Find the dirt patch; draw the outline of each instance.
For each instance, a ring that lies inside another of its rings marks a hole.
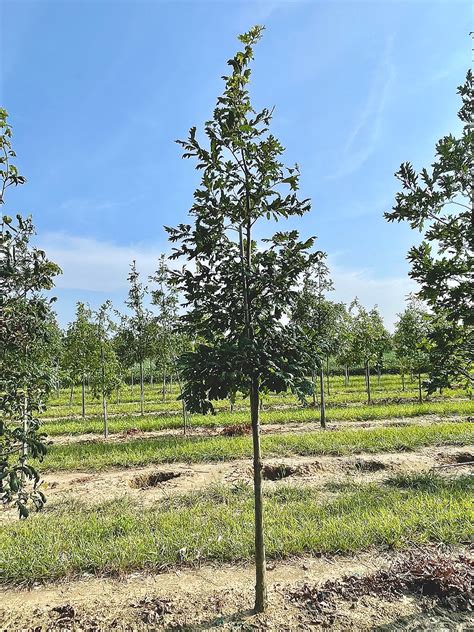
[[[222,429],[220,434],[227,436],[241,436],[250,434],[252,430],[251,424],[236,424],[227,426]]]
[[[292,466],[281,463],[279,464],[267,464],[263,466],[262,471],[262,475],[263,479],[275,481],[276,480],[280,480],[294,475],[300,473],[299,467]]]
[[[129,483],[131,487],[141,489],[148,489],[152,487],[155,487],[163,483],[181,476],[181,473],[177,472],[167,471],[158,471],[145,474],[141,474],[131,479]]]
[[[454,454],[440,454],[439,457],[440,460],[448,464],[474,464],[474,452],[466,451],[461,451],[463,452],[458,452]]]
[[[452,556],[431,547],[410,552],[399,557],[386,569],[381,569],[363,576],[350,575],[334,580],[329,580],[320,586],[305,584],[295,590],[289,591],[289,599],[299,604],[313,615],[315,624],[326,626],[334,624],[338,611],[338,601],[341,599],[355,604],[360,598],[370,596],[390,600],[399,599],[409,594],[429,599],[424,605],[428,607],[439,605],[456,612],[471,612],[474,608],[474,597],[472,591],[474,576],[474,561],[463,555]]]
[[[375,472],[387,469],[388,465],[379,460],[371,459],[356,459],[353,465],[353,468],[360,472]]]
[[[372,576],[392,566],[397,557],[389,553],[380,554],[374,550],[355,557],[301,558],[286,562],[275,561],[267,572],[269,607],[264,615],[255,616],[251,611],[254,593],[254,569],[252,565],[204,565],[200,568],[156,574],[135,573],[118,579],[86,577],[82,579],[43,586],[39,585],[32,589],[0,589],[0,629],[23,630],[94,632],[117,630],[132,632],[155,630],[221,630],[225,631],[264,630],[268,632],[288,632],[315,630],[314,614],[297,601],[289,600],[288,595],[300,585],[312,586],[315,582],[341,584],[345,578],[353,576]],[[372,594],[351,600],[335,595],[337,611],[331,628],[332,632],[355,630],[363,632],[376,629],[399,630],[414,630],[467,629],[470,613],[442,611],[426,613],[423,598],[416,593],[388,599]],[[401,621],[416,622],[417,627],[397,627]],[[459,627],[440,627],[441,620]],[[465,549],[458,549],[457,555],[466,554]]]

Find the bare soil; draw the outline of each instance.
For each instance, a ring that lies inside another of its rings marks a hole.
[[[366,575],[390,566],[395,556],[372,551],[355,557],[301,558],[287,562],[273,563],[268,566],[269,607],[265,614],[256,616],[252,613],[254,574],[253,566],[206,566],[201,568],[160,574],[134,574],[118,579],[87,577],[77,580],[43,586],[39,585],[30,590],[0,589],[0,625],[3,630],[40,632],[66,630],[94,632],[110,630],[134,631],[151,630],[214,630],[239,631],[262,630],[280,632],[300,630],[330,629],[338,632],[344,630],[473,630],[473,614],[430,609],[422,598],[408,594],[392,601],[369,595],[353,601],[341,598],[335,600],[333,620],[318,622],[313,613],[289,598],[290,593],[305,584],[319,584],[348,575]]]
[[[47,497],[47,508],[71,497],[90,506],[126,495],[144,506],[149,506],[161,498],[171,495],[182,494],[202,489],[213,484],[235,484],[246,481],[250,486],[252,478],[251,459],[222,462],[192,464],[178,463],[129,468],[111,469],[99,472],[75,471],[59,472],[43,475],[42,487]],[[459,454],[463,459],[467,453],[474,451],[474,446],[446,446],[442,447],[428,447],[414,452],[367,454],[340,457],[330,456],[311,457],[301,456],[268,458],[264,460],[269,474],[263,484],[268,487],[289,483],[320,488],[323,494],[328,495],[334,493],[324,489],[327,484],[379,482],[398,473],[413,474],[427,472],[434,468],[439,475],[451,476],[453,467],[442,467],[456,462],[455,472],[471,471],[472,467],[469,463],[457,463]],[[17,512],[12,509],[3,509],[0,515],[0,524],[17,519]],[[277,471],[273,477],[270,471]]]

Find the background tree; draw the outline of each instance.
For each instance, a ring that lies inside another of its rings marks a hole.
[[[76,319],[69,325],[64,337],[63,346],[64,349],[62,365],[73,384],[79,382],[81,385],[81,399],[82,417],[84,418],[86,413],[85,394],[87,377],[90,372],[97,354],[97,339],[92,322],[92,312],[84,303],[78,302],[76,305]]]
[[[344,368],[344,383],[346,387],[349,385],[349,371],[351,366],[356,362],[353,353],[354,348],[353,341],[353,317],[351,313],[344,304],[340,304],[341,306],[337,323],[337,348],[336,361],[340,366]]]
[[[60,273],[59,267],[47,259],[44,252],[30,244],[34,229],[31,218],[24,218],[18,214],[14,222],[11,217],[4,215],[1,223],[0,240],[0,500],[4,503],[12,503],[18,508],[20,517],[28,517],[30,503],[41,509],[45,500],[43,493],[38,489],[39,475],[27,458],[41,459],[46,451],[45,436],[39,432],[40,424],[37,414],[44,409],[44,402],[54,383],[54,369],[56,360],[54,351],[55,321],[51,308],[52,299],[47,299],[41,292],[53,288],[55,276]],[[6,110],[0,109],[0,203],[4,204],[5,191],[10,186],[22,185],[25,181],[12,163],[15,154],[11,146],[11,127],[8,123]]]
[[[316,391],[315,374],[319,373],[320,411],[320,423],[323,428],[326,424],[325,392],[324,379],[324,365],[330,354],[334,352],[336,347],[336,324],[340,306],[326,299],[325,293],[333,289],[333,284],[329,277],[329,270],[324,260],[326,255],[321,253],[320,257],[311,269],[305,275],[301,291],[296,300],[292,319],[303,332],[308,346],[308,353],[313,359],[313,368],[312,372],[313,384],[313,404],[316,404],[315,395]]]
[[[177,290],[172,284],[170,270],[168,266],[166,257],[163,253],[159,259],[157,271],[149,277],[150,282],[155,284],[156,288],[151,291],[152,303],[157,309],[157,314],[155,318],[156,346],[156,351],[163,373],[163,399],[165,394],[166,373],[175,373],[182,401],[183,429],[185,434],[187,427],[187,413],[186,404],[183,394],[183,386],[178,363],[178,356],[188,348],[184,334],[180,333],[178,312],[179,302]]]
[[[362,306],[356,298],[351,304],[350,309],[353,314],[352,327],[352,350],[351,355],[364,365],[364,369],[368,404],[371,404],[370,366],[380,358],[380,354],[387,348],[389,337],[388,333],[384,326],[383,321],[376,307],[369,311]]]
[[[150,341],[148,337],[150,332],[149,325],[151,321],[151,313],[144,305],[144,300],[147,293],[147,289],[139,280],[139,274],[136,268],[136,261],[133,260],[128,278],[130,285],[128,296],[126,304],[133,314],[131,317],[126,317],[126,320],[130,334],[130,339],[134,352],[135,358],[139,365],[140,377],[140,409],[141,415],[144,415],[144,363],[150,348]]]
[[[121,368],[116,356],[112,339],[112,334],[116,328],[110,316],[112,306],[110,301],[107,301],[93,314],[95,335],[95,347],[96,351],[92,367],[91,378],[92,393],[94,397],[102,399],[102,403],[104,427],[104,438],[108,438],[108,414],[107,407],[108,399],[113,392],[120,386],[120,380]]]
[[[391,212],[385,213],[387,221],[408,221],[411,227],[424,233],[424,238],[420,245],[411,247],[407,257],[411,264],[410,276],[421,285],[417,295],[433,312],[435,323],[429,333],[430,375],[427,383],[428,393],[438,388],[451,385],[453,381],[460,380],[468,387],[472,387],[472,367],[474,356],[474,285],[473,281],[474,259],[474,203],[472,167],[473,163],[474,129],[472,124],[474,111],[473,74],[469,69],[464,85],[457,89],[463,103],[458,115],[464,127],[459,139],[450,134],[441,139],[436,146],[436,156],[430,171],[423,169],[417,174],[409,162],[403,163],[395,176],[402,184],[403,190],[396,195],[396,202]]]
[[[426,348],[426,344],[430,330],[430,316],[420,301],[412,299],[406,308],[403,313],[399,314],[395,327],[395,332],[393,337],[394,343],[394,349],[399,362],[403,380],[404,371],[408,371],[412,374],[416,374],[418,379],[418,391],[420,404],[422,401],[422,382],[421,375],[423,371],[427,369],[429,360]]]
[[[260,613],[267,605],[262,490],[262,462],[260,446],[259,399],[262,390],[311,392],[311,385],[306,377],[311,363],[301,342],[301,334],[289,319],[297,296],[297,284],[314,259],[307,251],[313,244],[313,238],[301,243],[296,231],[276,233],[258,247],[253,238],[256,223],[265,218],[277,220],[305,213],[310,207],[308,200],[299,201],[296,195],[299,176],[297,167],[286,169],[280,160],[284,147],[268,131],[272,113],[267,108],[257,113],[252,108],[247,89],[251,71],[248,66],[253,57],[253,46],[261,37],[262,27],[255,27],[239,38],[245,47],[228,62],[233,72],[225,78],[225,92],[218,100],[213,119],[204,125],[209,147],[202,146],[196,136],[196,128],[191,128],[188,140],[181,143],[185,150],[184,156],[197,158],[197,168],[202,170],[201,184],[195,192],[191,213],[193,224],[181,224],[176,228],[167,228],[172,242],[181,242],[173,256],[186,258],[191,265],[173,273],[174,285],[181,291],[188,310],[182,317],[183,326],[190,338],[198,341],[194,349],[181,355],[180,370],[184,380],[183,395],[189,410],[207,412],[213,409],[211,400],[227,398],[231,393],[242,392],[250,396],[253,448],[255,512],[256,591],[255,610]],[[284,186],[291,188],[285,196]]]

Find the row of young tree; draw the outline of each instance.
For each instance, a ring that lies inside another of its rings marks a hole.
[[[109,302],[93,314],[83,305],[66,336],[72,346],[82,327],[90,333],[93,350],[69,351],[70,362],[77,362],[73,378],[84,385],[88,376],[102,396],[106,418],[106,401],[118,383],[110,377],[107,367],[116,364],[116,372],[133,363],[140,366],[141,386],[150,340],[165,340],[164,349],[175,332],[190,344],[169,348],[167,360],[179,377],[184,412],[211,412],[213,399],[234,399],[239,392],[249,396],[252,427],[255,512],[256,612],[264,610],[267,602],[265,572],[264,518],[260,440],[259,403],[263,392],[292,392],[302,399],[313,397],[319,379],[320,396],[324,398],[324,368],[330,356],[339,356],[346,367],[362,360],[370,398],[370,368],[380,366],[390,338],[376,309],[367,311],[357,301],[348,309],[326,298],[331,286],[323,253],[314,251],[314,238],[301,240],[297,231],[278,232],[256,243],[268,222],[299,217],[310,210],[310,201],[298,199],[299,167],[286,167],[281,160],[284,149],[269,130],[273,111],[265,108],[257,113],[251,105],[248,88],[253,50],[263,31],[260,26],[239,37],[243,47],[228,63],[231,69],[211,120],[204,125],[205,140],[198,140],[195,127],[182,143],[185,158],[195,158],[202,176],[190,213],[190,223],[167,229],[170,241],[177,245],[172,256],[185,264],[156,277],[158,289],[151,299],[163,316],[152,335],[144,302],[145,290],[132,266],[128,302],[131,315],[120,320],[116,333]],[[471,71],[459,91],[463,102],[460,117],[465,126],[461,138],[447,137],[439,142],[432,170],[417,174],[408,162],[396,173],[403,186],[388,221],[408,221],[412,227],[424,231],[424,242],[409,252],[413,278],[421,285],[418,296],[429,307],[431,316],[427,318],[421,305],[413,303],[400,318],[394,343],[406,371],[428,369],[427,392],[462,381],[472,384],[473,334],[472,284],[473,244],[472,148],[473,80]],[[0,470],[2,501],[15,502],[25,517],[29,496],[39,508],[45,500],[36,485],[39,476],[27,461],[27,456],[41,457],[46,448],[39,430],[38,413],[53,385],[51,342],[55,335],[50,306],[42,291],[50,289],[59,270],[40,250],[29,245],[33,225],[18,214],[16,222],[5,216],[2,223],[1,363],[1,449]],[[12,164],[11,133],[5,111],[1,111],[1,203],[7,186],[25,183]],[[33,480],[33,491],[28,493],[25,480]],[[177,297],[183,310],[177,317]]]

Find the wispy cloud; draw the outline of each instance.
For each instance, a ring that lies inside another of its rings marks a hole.
[[[145,246],[141,244],[131,245],[120,245],[91,238],[72,236],[65,233],[51,232],[42,235],[39,244],[46,251],[48,258],[58,264],[64,273],[57,279],[56,287],[60,289],[83,291],[109,292],[126,291],[129,266],[132,260],[136,259],[138,268],[144,281],[156,269],[158,258],[161,253],[170,250],[167,242],[153,246]]]
[[[370,308],[377,304],[388,328],[392,329],[397,318],[397,314],[403,310],[406,298],[417,289],[416,283],[407,276],[399,277],[375,277],[370,269],[358,269],[350,268],[335,262],[330,256],[328,260],[335,289],[332,294],[331,299],[349,303],[357,296],[362,304],[368,308]]]
[[[81,293],[99,292],[109,296],[112,294],[125,297],[128,287],[127,278],[130,262],[135,259],[144,282],[156,268],[159,255],[163,252],[169,252],[169,244],[165,241],[161,244],[151,245],[138,244],[130,245],[120,245],[96,239],[72,236],[65,233],[52,232],[41,237],[40,246],[44,248],[49,258],[61,266],[63,273],[57,280],[57,287],[59,298],[58,308],[61,309],[61,290],[77,293],[77,300],[81,300]],[[342,255],[328,258],[335,289],[330,298],[350,303],[356,295],[367,308],[377,304],[389,328],[393,326],[397,313],[403,310],[405,298],[416,289],[414,282],[407,277],[375,277],[370,269],[356,269],[342,265],[337,261]]]
[[[386,43],[384,51],[375,71],[364,107],[358,116],[346,141],[341,153],[339,166],[335,172],[328,176],[328,179],[337,179],[355,172],[365,163],[374,152],[380,140],[384,113],[395,75],[394,65],[392,59],[393,37],[389,37]]]

